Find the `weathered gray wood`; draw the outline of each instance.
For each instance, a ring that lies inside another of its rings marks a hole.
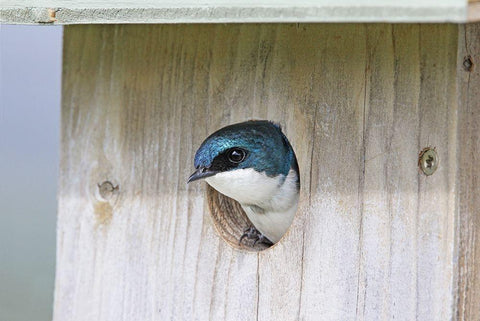
[[[209,0],[205,1],[185,0],[126,0],[122,1],[102,0],[3,0],[0,5],[1,23],[41,24],[46,23],[61,24],[118,23],[196,23],[257,22],[456,22],[461,23],[478,19],[466,0],[404,0],[400,2],[393,0],[279,0]]]
[[[480,24],[471,24],[459,27],[459,50],[457,66],[458,82],[458,129],[457,159],[458,165],[456,215],[456,240],[458,248],[455,249],[456,274],[455,303],[457,320],[480,320],[480,314],[480,168],[480,36]],[[470,60],[473,65],[468,64]]]
[[[478,104],[465,101],[478,96],[478,85],[460,93],[456,84],[458,27],[454,25],[264,25],[69,26],[65,28],[61,160],[55,305],[55,320],[254,320],[413,320],[446,320],[458,318],[461,313],[473,317],[478,292],[478,234],[478,197],[472,194],[478,187],[477,176],[460,176],[463,167],[478,172]],[[299,211],[289,232],[275,247],[258,253],[235,250],[218,236],[208,210],[204,184],[186,185],[196,148],[208,134],[224,125],[253,118],[280,121],[295,150],[300,164],[302,187]],[[435,147],[440,156],[440,166],[432,176],[426,177],[417,169],[418,153],[426,146]],[[477,166],[461,156],[461,139],[466,139]],[[117,190],[101,195],[97,185],[109,180]],[[474,43],[479,27],[470,29],[470,41]],[[478,42],[468,50],[478,59]]]

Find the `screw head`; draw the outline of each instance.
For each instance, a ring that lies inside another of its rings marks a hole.
[[[419,159],[418,163],[420,168],[425,175],[428,176],[432,175],[436,170],[438,167],[438,155],[435,149],[433,148],[427,147],[422,150],[419,155]]]

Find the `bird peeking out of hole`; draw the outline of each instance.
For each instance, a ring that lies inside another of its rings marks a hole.
[[[194,161],[195,171],[188,179],[189,183],[196,180],[203,179],[211,186],[222,194],[237,201],[243,209],[253,226],[248,227],[240,238],[239,244],[245,239],[254,240],[254,245],[258,242],[270,246],[278,242],[288,229],[292,222],[297,209],[300,185],[299,169],[295,154],[288,140],[278,124],[263,120],[253,120],[227,126],[215,132],[205,139],[196,153]]]

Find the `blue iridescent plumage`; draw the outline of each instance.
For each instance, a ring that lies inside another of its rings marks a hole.
[[[238,168],[253,168],[259,172],[264,172],[269,176],[276,176],[279,174],[287,175],[291,167],[298,168],[293,150],[284,134],[283,134],[279,125],[269,121],[249,121],[244,123],[235,124],[225,127],[215,132],[204,141],[198,150],[195,156],[194,164],[196,168],[203,167],[208,168],[219,154],[231,148],[236,147],[244,148],[249,152],[244,161],[240,164]]]

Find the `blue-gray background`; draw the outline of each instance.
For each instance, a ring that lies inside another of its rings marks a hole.
[[[56,192],[59,145],[61,56],[62,28],[50,26],[17,26],[1,25],[0,30],[0,320],[10,321],[25,320],[51,320],[52,314],[55,262]]]

